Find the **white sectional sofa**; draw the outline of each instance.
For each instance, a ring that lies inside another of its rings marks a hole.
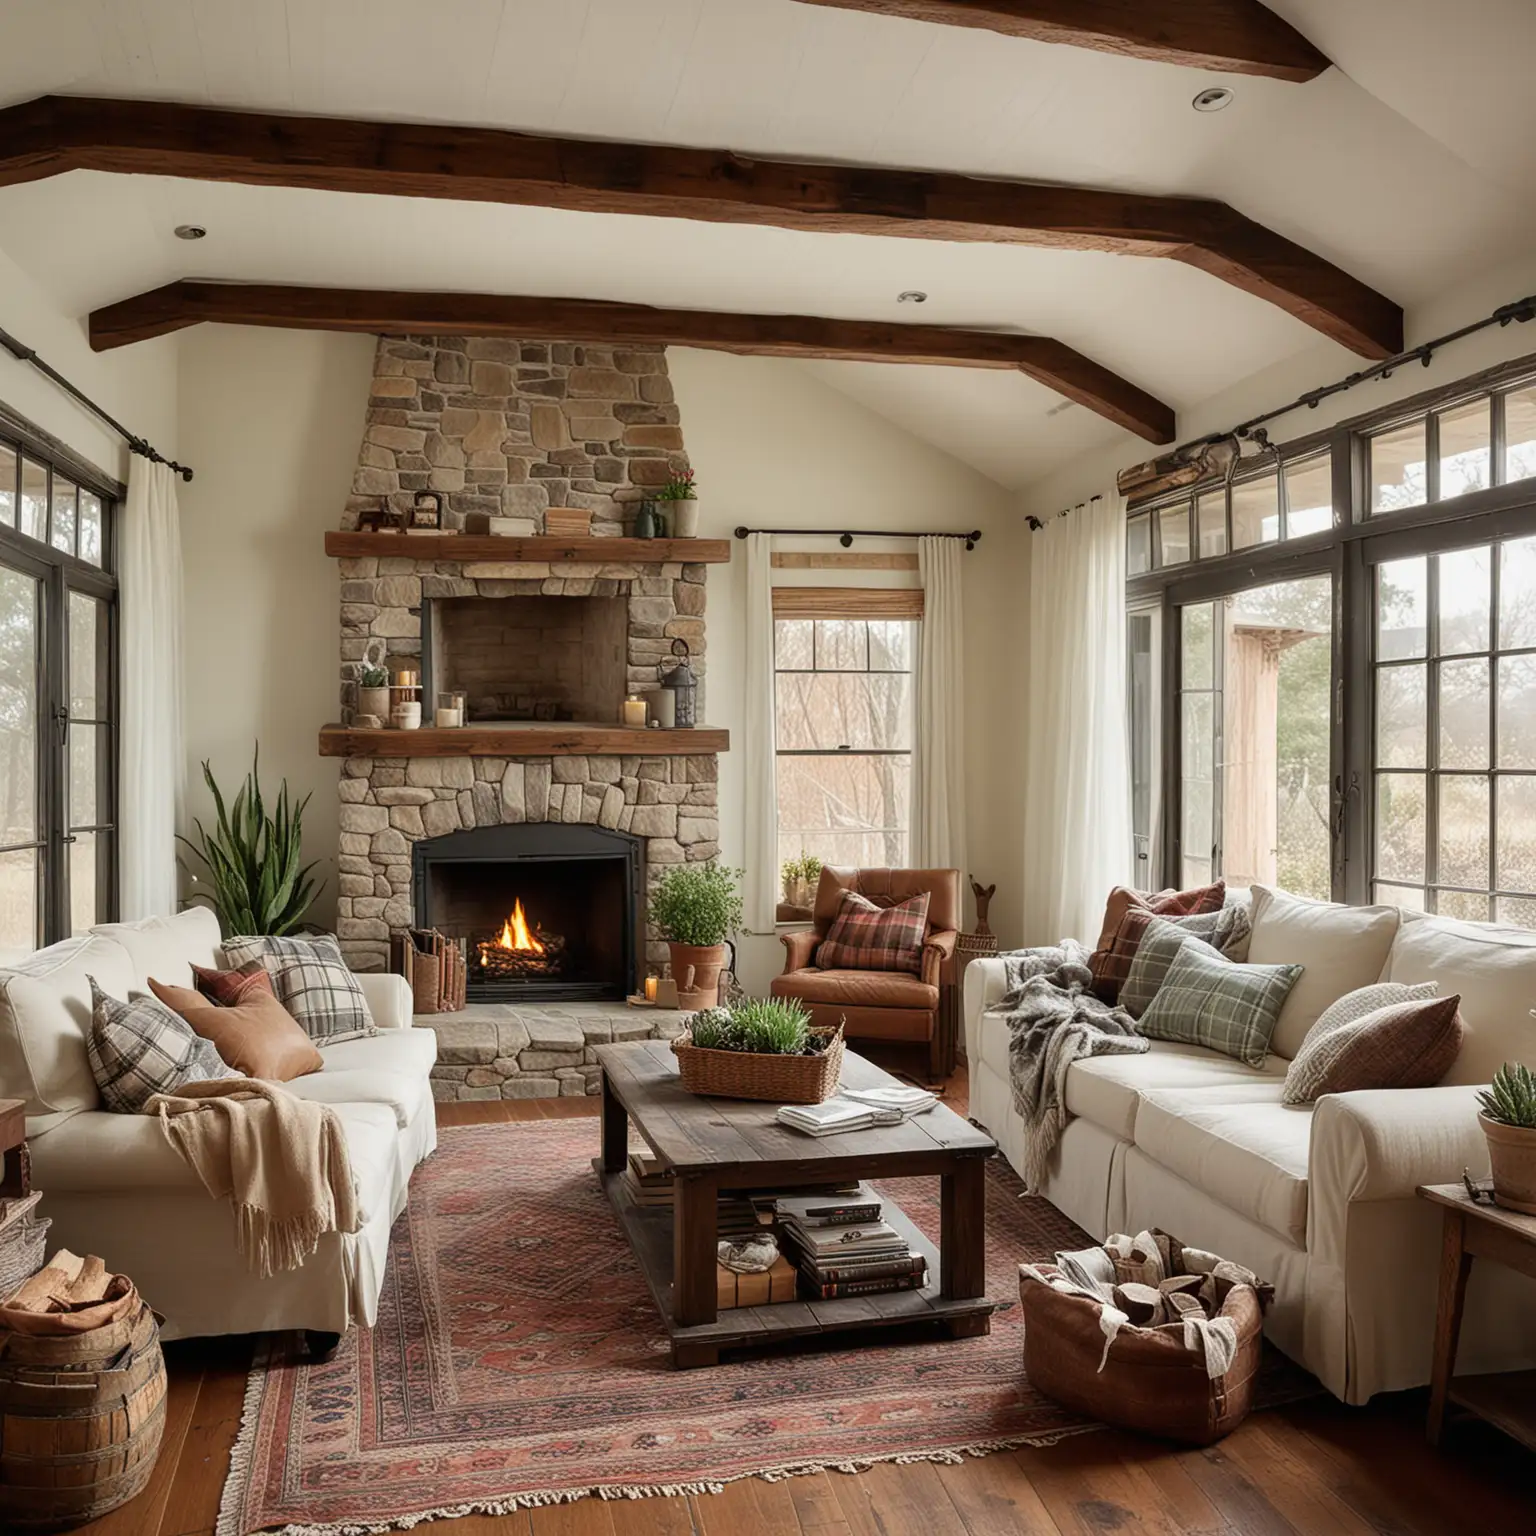
[[[1266,1332],[1346,1403],[1428,1382],[1440,1261],[1441,1211],[1414,1195],[1417,1185],[1488,1175],[1487,1148],[1476,1117],[1475,1092],[1506,1059],[1536,1063],[1536,933],[1378,908],[1346,908],[1288,898],[1256,907],[1250,961],[1310,965],[1286,1003],[1266,1063],[1258,1070],[1203,1048],[1153,1041],[1146,1055],[1100,1057],[1070,1068],[1065,1101],[1072,1114],[1043,1194],[1095,1237],[1156,1226],[1250,1266],[1277,1286]],[[1441,996],[1459,992],[1467,1034],[1457,1063],[1439,1087],[1326,1095],[1313,1106],[1284,1106],[1280,1096],[1288,1061],[1322,1008],[1344,993],[1377,980],[1437,981]],[[1009,1030],[998,1008],[1005,990],[1002,959],[973,961],[965,974],[964,999],[972,1116],[991,1131],[1015,1167],[1023,1167],[1022,1124],[1010,1100]],[[1461,1371],[1510,1370],[1536,1365],[1536,1284],[1489,1263],[1474,1266],[1458,1365]]]
[[[333,1104],[344,1127],[364,1220],[356,1234],[328,1235],[301,1269],[260,1280],[236,1251],[230,1206],[210,1198],[191,1169],[168,1144],[156,1118],[102,1111],[84,1045],[91,1002],[88,975],[113,997],[147,989],[148,978],[191,987],[193,965],[219,965],[219,924],[209,911],[196,907],[173,918],[100,926],[87,935],[54,945],[0,971],[0,1097],[25,1099],[34,1185],[45,1193],[39,1212],[53,1219],[49,1245],[102,1256],[109,1268],[130,1275],[151,1305],[165,1316],[167,1338],[296,1328],[323,1336],[374,1323],[392,1223],[405,1207],[410,1173],[436,1146],[436,1122],[429,1076],[437,1052],[434,1032],[413,1029],[410,989],[398,976],[364,975],[359,978],[379,1034],[323,1048],[324,1069],[286,1085],[298,1096]]]

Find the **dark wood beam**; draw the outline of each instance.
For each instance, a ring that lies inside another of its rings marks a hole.
[[[1287,22],[1257,0],[802,0],[806,3],[944,25],[980,28],[1017,37],[1196,68],[1306,82],[1330,67],[1330,60]]]
[[[1174,411],[1125,379],[1053,338],[790,315],[759,315],[663,309],[605,301],[216,283],[185,279],[93,312],[89,318],[91,346],[99,352],[206,322],[396,335],[447,334],[505,335],[533,340],[575,340],[683,345],[754,355],[1014,369],[1148,440],[1162,445],[1175,437]]]
[[[555,139],[480,128],[280,116],[146,102],[47,97],[0,111],[0,187],[79,169],[668,217],[764,225],[818,232],[1006,243],[1168,258],[1194,265],[1276,305],[1363,356],[1380,359],[1402,349],[1403,319],[1400,307],[1326,260],[1265,228],[1221,202],[971,178],[945,173],[753,160],[716,150]]]

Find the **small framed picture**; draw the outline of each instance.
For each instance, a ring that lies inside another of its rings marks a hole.
[[[421,491],[416,493],[410,515],[410,525],[413,530],[425,530],[436,531],[442,528],[442,494],[432,491]]]

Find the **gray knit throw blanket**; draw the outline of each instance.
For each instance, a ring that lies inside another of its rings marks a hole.
[[[1093,992],[1086,947],[1068,938],[1062,944],[1013,952],[1003,956],[1008,991],[995,1010],[1003,1014],[1011,1033],[1010,1054],[1012,1100],[1025,1125],[1025,1186],[1030,1193],[1037,1193],[1048,1171],[1049,1162],[1070,1117],[1065,1105],[1067,1071],[1074,1062],[1096,1055],[1145,1053],[1150,1046],[1126,1011],[1101,1000]]]

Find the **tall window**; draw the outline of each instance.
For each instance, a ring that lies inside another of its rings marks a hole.
[[[29,950],[110,918],[115,910],[115,581],[109,572],[112,502],[104,486],[83,483],[84,477],[31,443],[0,439],[0,953]]]
[[[835,596],[835,589],[781,588],[775,590],[775,663],[778,841],[781,862],[809,852],[828,864],[861,867],[901,867],[907,862],[911,815],[912,756],[917,626],[914,617],[873,616],[868,607],[916,615],[922,594],[897,591]]]
[[[1536,928],[1536,359],[1339,427],[1242,466],[1231,482],[1185,486],[1131,509],[1127,530],[1132,785],[1139,883],[1274,882],[1303,894],[1359,902],[1376,900],[1462,919],[1490,919]]]

